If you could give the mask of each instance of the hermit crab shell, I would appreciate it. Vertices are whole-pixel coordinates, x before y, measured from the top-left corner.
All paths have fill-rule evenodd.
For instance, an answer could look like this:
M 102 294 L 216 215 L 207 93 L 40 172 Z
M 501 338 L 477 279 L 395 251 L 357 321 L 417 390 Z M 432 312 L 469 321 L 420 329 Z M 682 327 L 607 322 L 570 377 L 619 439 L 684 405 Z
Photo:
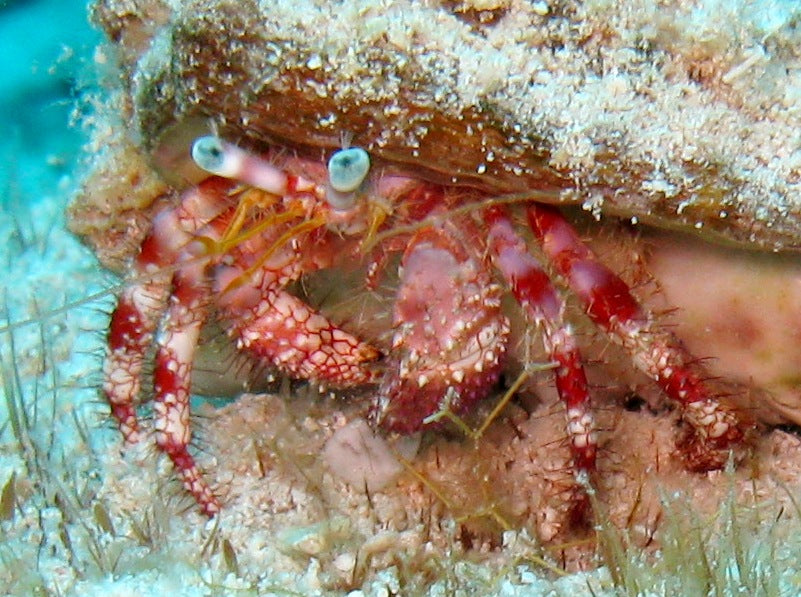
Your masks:
M 375 167 L 397 169 L 433 180 L 474 187 L 497 194 L 528 193 L 538 201 L 579 203 L 597 215 L 607 213 L 772 250 L 799 248 L 801 225 L 801 99 L 794 90 L 801 79 L 801 64 L 789 18 L 760 21 L 760 10 L 739 17 L 736 32 L 722 14 L 718 31 L 699 29 L 688 3 L 606 2 L 443 2 L 352 0 L 193 0 L 167 3 L 102 0 L 94 9 L 95 19 L 117 43 L 124 73 L 123 111 L 130 112 L 133 137 L 142 149 L 158 154 L 191 123 L 201 122 L 241 144 L 277 143 L 318 156 L 342 144 L 343 135 L 369 152 Z

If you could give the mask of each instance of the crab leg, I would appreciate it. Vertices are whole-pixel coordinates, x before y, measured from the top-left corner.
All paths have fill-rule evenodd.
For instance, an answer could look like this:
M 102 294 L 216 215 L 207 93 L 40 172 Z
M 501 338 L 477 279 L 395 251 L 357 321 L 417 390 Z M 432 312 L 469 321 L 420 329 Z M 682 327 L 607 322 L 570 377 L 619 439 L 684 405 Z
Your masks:
M 550 359 L 556 363 L 555 376 L 557 391 L 566 408 L 567 416 L 567 427 L 575 471 L 579 477 L 587 477 L 594 471 L 597 451 L 597 441 L 586 378 L 580 354 L 570 328 L 564 321 L 564 303 L 537 259 L 528 252 L 525 242 L 516 232 L 501 207 L 492 207 L 484 211 L 484 217 L 489 226 L 489 246 L 495 264 L 507 280 L 517 300 L 542 331 L 543 342 Z
M 162 211 L 153 222 L 153 226 L 134 262 L 134 279 L 125 287 L 111 316 L 108 340 L 108 353 L 104 365 L 104 378 L 103 391 L 126 442 L 133 443 L 139 441 L 140 435 L 135 409 L 141 390 L 141 375 L 146 352 L 151 345 L 152 338 L 169 293 L 171 275 L 168 268 L 175 263 L 181 247 L 191 239 L 191 235 L 226 209 L 227 205 L 221 200 L 231 183 L 213 177 L 184 195 L 177 209 Z
M 211 298 L 210 285 L 205 278 L 203 263 L 190 263 L 178 270 L 173 278 L 170 305 L 159 336 L 154 373 L 154 409 L 156 440 L 157 446 L 169 456 L 182 480 L 185 488 L 193 495 L 205 514 L 211 516 L 219 511 L 219 504 L 188 451 L 191 435 L 189 422 L 190 408 L 191 372 L 193 359 L 201 328 L 207 317 Z
M 544 251 L 583 303 L 588 316 L 628 352 L 639 369 L 655 380 L 667 395 L 681 405 L 683 418 L 694 430 L 684 447 L 687 464 L 692 470 L 708 470 L 719 468 L 725 463 L 728 449 L 743 438 L 735 413 L 723 407 L 693 367 L 688 354 L 677 345 L 672 335 L 656 325 L 651 314 L 638 303 L 623 280 L 606 268 L 582 242 L 571 226 L 555 208 L 533 204 L 527 208 L 528 220 Z
M 188 450 L 191 437 L 190 420 L 191 370 L 198 339 L 213 302 L 219 306 L 239 344 L 293 376 L 348 385 L 372 380 L 372 375 L 362 364 L 376 358 L 379 352 L 337 328 L 282 288 L 315 264 L 302 263 L 298 245 L 305 232 L 318 228 L 322 224 L 312 219 L 287 228 L 288 221 L 303 215 L 289 209 L 246 230 L 241 227 L 249 205 L 248 200 L 225 201 L 226 191 L 236 183 L 225 181 L 223 192 L 212 193 L 208 201 L 191 201 L 196 196 L 190 192 L 178 210 L 165 212 L 163 223 L 155 222 L 152 237 L 153 250 L 142 251 L 157 257 L 157 266 L 180 264 L 172 278 L 170 300 L 157 343 L 154 376 L 154 409 L 157 446 L 169 456 L 184 484 L 206 515 L 213 516 L 221 507 Z M 193 146 L 193 156 L 200 166 L 214 173 L 255 184 L 273 198 L 280 198 L 303 182 L 282 172 L 262 160 L 214 138 L 202 138 Z M 137 343 L 122 356 L 133 356 L 137 367 L 126 366 L 125 373 L 140 375 L 143 356 L 169 288 L 161 276 L 157 305 L 147 312 L 148 326 L 146 334 L 138 330 L 134 337 Z M 135 426 L 134 401 L 138 387 L 121 398 L 109 397 L 127 426 L 130 418 Z M 213 273 L 207 271 L 211 259 L 221 262 Z M 149 261 L 141 268 L 148 273 L 152 268 Z M 218 286 L 212 290 L 212 279 Z
M 103 392 L 125 441 L 130 444 L 138 442 L 140 438 L 139 424 L 136 417 L 135 407 L 141 391 L 141 375 L 146 352 L 150 345 L 169 290 L 169 276 L 153 276 L 147 280 L 128 285 L 123 291 L 111 316 L 108 340 L 107 356 L 104 362 L 104 373 Z

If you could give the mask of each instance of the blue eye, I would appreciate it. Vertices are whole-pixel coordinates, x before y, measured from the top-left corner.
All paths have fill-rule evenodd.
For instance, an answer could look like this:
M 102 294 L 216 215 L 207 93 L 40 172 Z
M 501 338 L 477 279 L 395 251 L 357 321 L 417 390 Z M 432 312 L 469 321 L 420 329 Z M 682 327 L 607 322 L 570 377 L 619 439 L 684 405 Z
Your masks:
M 202 169 L 213 174 L 225 175 L 226 171 L 226 157 L 225 150 L 220 139 L 214 136 L 205 136 L 197 139 L 193 144 L 191 154 L 193 159 L 198 166 Z
M 368 174 L 370 166 L 370 160 L 369 155 L 364 149 L 353 147 L 338 151 L 332 155 L 328 163 L 329 182 L 333 189 L 342 193 L 349 193 L 357 190 Z

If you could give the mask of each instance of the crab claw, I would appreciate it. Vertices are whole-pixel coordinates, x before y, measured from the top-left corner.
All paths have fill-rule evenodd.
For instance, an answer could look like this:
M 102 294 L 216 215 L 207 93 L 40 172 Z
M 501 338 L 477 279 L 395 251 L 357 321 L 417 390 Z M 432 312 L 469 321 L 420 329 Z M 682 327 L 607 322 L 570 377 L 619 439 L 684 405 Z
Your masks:
M 394 308 L 393 360 L 382 382 L 371 412 L 373 422 L 388 430 L 404 433 L 412 433 L 430 424 L 425 419 L 447 407 L 454 414 L 463 413 L 486 395 L 499 378 L 509 333 L 509 323 L 500 310 L 501 287 L 493 283 L 486 267 L 449 229 L 428 227 L 413 236 L 403 256 L 400 287 Z

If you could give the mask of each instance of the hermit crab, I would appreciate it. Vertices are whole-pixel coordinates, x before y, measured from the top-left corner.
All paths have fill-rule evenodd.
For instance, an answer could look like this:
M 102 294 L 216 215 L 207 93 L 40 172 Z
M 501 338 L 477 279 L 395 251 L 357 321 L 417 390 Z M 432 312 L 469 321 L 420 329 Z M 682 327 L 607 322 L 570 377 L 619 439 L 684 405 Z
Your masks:
M 137 414 L 144 360 L 155 345 L 154 406 L 156 439 L 205 513 L 215 515 L 221 505 L 188 452 L 190 376 L 199 331 L 212 314 L 240 348 L 287 375 L 330 387 L 375 386 L 368 416 L 376 427 L 405 434 L 440 425 L 443 411 L 462 416 L 499 385 L 514 330 L 501 303 L 511 293 L 525 314 L 525 325 L 539 330 L 558 393 L 565 406 L 573 469 L 582 483 L 594 475 L 597 444 L 589 387 L 559 285 L 573 293 L 588 316 L 678 406 L 684 426 L 678 444 L 687 467 L 696 471 L 720 468 L 741 444 L 748 426 L 739 413 L 719 400 L 701 365 L 584 243 L 555 205 L 576 203 L 597 217 L 615 215 L 779 250 L 796 247 L 799 227 L 797 168 L 768 158 L 783 151 L 798 116 L 772 112 L 769 122 L 736 105 L 736 84 L 727 89 L 707 84 L 666 47 L 668 34 L 642 26 L 638 47 L 623 29 L 580 5 L 500 2 L 486 8 L 412 2 L 270 3 L 205 0 L 177 5 L 143 2 L 134 9 L 101 1 L 94 16 L 115 44 L 123 80 L 117 108 L 135 124 L 91 174 L 73 210 L 73 224 L 111 264 L 131 259 L 126 286 L 111 317 L 103 390 L 126 441 L 139 441 Z M 362 289 L 373 289 L 401 254 L 389 345 L 377 347 L 287 291 L 290 285 L 317 271 L 361 263 L 366 273 Z M 758 150 L 743 156 L 739 142 L 722 134 L 739 130 Z M 190 145 L 194 166 L 186 170 L 174 158 Z M 92 237 L 100 218 L 116 222 Z M 676 112 L 677 97 L 697 111 Z M 124 153 L 128 167 L 123 183 L 118 161 Z

